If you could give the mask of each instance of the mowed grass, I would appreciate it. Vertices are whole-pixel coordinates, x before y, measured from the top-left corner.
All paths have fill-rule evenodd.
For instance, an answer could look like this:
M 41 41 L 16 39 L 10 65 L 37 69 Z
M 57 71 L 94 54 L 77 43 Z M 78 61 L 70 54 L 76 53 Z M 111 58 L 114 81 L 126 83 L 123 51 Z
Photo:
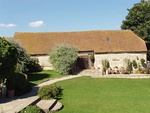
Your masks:
M 64 108 L 57 113 L 149 113 L 150 111 L 150 79 L 95 79 L 88 77 L 80 77 L 82 78 L 77 78 L 60 82 L 56 83 L 59 85 L 64 89 L 63 92 L 62 98 L 63 99 L 59 100 L 64 106 Z
M 35 84 L 39 84 L 45 81 L 55 78 L 57 78 L 65 76 L 66 75 L 60 74 L 58 73 L 53 70 L 42 70 L 44 71 L 33 73 L 28 73 L 27 76 L 28 74 L 28 79 L 30 83 Z

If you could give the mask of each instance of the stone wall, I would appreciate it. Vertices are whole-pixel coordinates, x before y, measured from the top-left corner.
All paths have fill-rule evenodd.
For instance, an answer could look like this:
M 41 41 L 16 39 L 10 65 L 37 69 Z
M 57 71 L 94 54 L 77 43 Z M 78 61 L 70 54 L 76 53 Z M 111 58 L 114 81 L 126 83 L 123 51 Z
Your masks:
M 124 59 L 130 59 L 130 61 L 136 60 L 137 64 L 138 62 L 139 64 L 141 59 L 145 59 L 145 61 L 147 61 L 146 58 L 147 54 L 146 56 L 146 53 L 115 53 L 117 54 L 111 53 L 107 53 L 109 54 L 95 54 L 95 64 L 94 62 L 95 69 L 102 69 L 102 60 L 108 60 L 111 68 L 114 68 L 116 65 L 119 69 L 121 66 L 124 66 Z
M 122 66 L 124 67 L 124 59 L 130 59 L 130 61 L 136 60 L 137 64 L 138 62 L 139 64 L 141 59 L 145 59 L 145 61 L 147 61 L 146 58 L 147 54 L 146 56 L 146 53 L 119 53 L 113 54 L 115 53 L 110 53 L 108 54 L 95 54 L 95 61 L 94 65 L 95 69 L 102 69 L 102 60 L 108 60 L 110 64 L 110 67 L 113 68 L 116 66 L 119 68 Z M 39 62 L 39 63 L 43 68 L 45 70 L 49 70 L 53 69 L 53 67 L 49 62 L 49 56 L 44 56 L 45 55 L 41 56 L 33 56 L 37 58 L 38 58 Z
M 41 56 L 35 56 L 33 57 L 38 58 L 39 62 L 39 63 L 43 68 L 45 70 L 52 70 L 53 68 L 54 67 L 50 64 L 49 60 L 49 56 L 47 55 L 43 56 L 45 55 Z

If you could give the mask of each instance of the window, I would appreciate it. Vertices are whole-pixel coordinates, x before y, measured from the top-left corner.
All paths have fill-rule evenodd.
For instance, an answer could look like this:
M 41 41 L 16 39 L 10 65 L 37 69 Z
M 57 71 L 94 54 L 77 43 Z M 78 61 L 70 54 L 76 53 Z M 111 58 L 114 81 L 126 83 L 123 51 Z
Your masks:
M 110 42 L 110 38 L 107 37 L 106 40 L 106 42 Z

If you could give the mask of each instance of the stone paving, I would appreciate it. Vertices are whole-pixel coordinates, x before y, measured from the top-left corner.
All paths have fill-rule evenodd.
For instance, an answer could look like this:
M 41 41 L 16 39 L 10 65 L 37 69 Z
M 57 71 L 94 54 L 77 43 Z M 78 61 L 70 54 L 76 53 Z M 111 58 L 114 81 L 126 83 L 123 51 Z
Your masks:
M 33 87 L 31 92 L 25 95 L 11 98 L 6 97 L 2 98 L 0 98 L 0 113 L 2 112 L 5 113 L 14 113 L 18 112 L 23 109 L 29 105 L 33 103 L 39 99 L 41 99 L 37 96 L 37 92 L 39 88 L 40 87 L 44 85 L 47 85 L 55 83 L 59 81 L 61 81 L 70 79 L 79 77 L 84 76 L 90 76 L 94 78 L 150 78 L 150 74 L 140 74 L 136 75 L 132 74 L 118 74 L 106 75 L 102 75 L 100 71 L 98 70 L 85 70 L 83 71 L 77 72 L 76 75 L 71 75 L 60 78 L 50 80 L 46 82 L 40 84 Z
M 6 97 L 2 98 L 0 98 L 0 113 L 2 112 L 3 113 L 16 113 L 23 109 L 29 105 L 33 103 L 37 100 L 40 99 L 37 95 L 37 92 L 39 88 L 40 87 L 44 85 L 52 84 L 56 82 L 70 79 L 78 77 L 80 77 L 83 75 L 68 75 L 70 76 L 66 76 L 64 77 L 51 80 L 48 81 L 40 84 L 33 87 L 31 92 L 25 95 L 11 98 Z
M 150 74 L 114 74 L 102 75 L 102 72 L 101 71 L 97 69 L 98 70 L 94 69 L 96 70 L 86 69 L 88 70 L 84 70 L 79 73 L 80 75 L 87 76 L 91 76 L 93 78 L 133 78 L 131 79 L 136 78 L 134 79 L 139 78 L 150 78 Z

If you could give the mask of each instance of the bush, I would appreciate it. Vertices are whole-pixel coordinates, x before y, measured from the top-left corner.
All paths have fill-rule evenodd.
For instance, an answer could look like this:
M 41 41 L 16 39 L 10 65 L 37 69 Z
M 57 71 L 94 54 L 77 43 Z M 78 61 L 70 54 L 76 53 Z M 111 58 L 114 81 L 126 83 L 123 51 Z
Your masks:
M 18 72 L 24 72 L 22 73 L 33 72 L 37 72 L 42 71 L 42 70 L 41 66 L 40 66 L 37 58 L 33 58 L 29 55 L 28 55 L 23 47 L 21 47 L 21 45 L 14 41 L 9 41 L 13 44 L 14 44 L 17 49 L 18 53 L 17 66 Z
M 128 70 L 130 74 L 131 73 L 133 69 L 132 68 L 132 63 L 129 59 L 127 62 L 127 72 Z
M 62 88 L 60 86 L 54 85 L 48 85 L 41 87 L 38 91 L 38 96 L 42 99 L 46 99 L 57 98 L 61 96 L 62 94 Z
M 30 90 L 31 92 L 31 87 L 28 81 L 27 80 L 27 75 L 26 75 L 22 73 L 16 73 L 16 81 L 15 92 L 15 96 L 16 96 L 22 95 L 29 92 Z
M 145 66 L 145 59 L 141 59 L 141 63 L 144 68 Z
M 39 72 L 43 70 L 41 66 L 40 67 L 39 62 L 37 58 L 30 58 L 28 62 L 26 64 L 27 72 Z
M 7 79 L 6 84 L 6 86 L 8 90 L 13 90 L 11 89 L 15 90 L 15 96 L 19 96 L 29 92 L 30 90 L 31 92 L 31 87 L 28 81 L 27 80 L 27 76 L 26 78 L 25 74 L 21 73 L 15 73 L 14 72 L 13 77 Z
M 78 57 L 77 49 L 74 47 L 69 46 L 65 45 L 61 45 L 54 47 L 51 53 L 50 54 L 50 62 L 53 66 L 56 71 L 61 74 L 70 74 L 75 65 L 76 61 Z
M 40 108 L 39 108 L 35 106 L 31 105 L 29 106 L 28 106 L 23 110 L 19 113 L 40 113 Z
M 136 60 L 133 60 L 132 63 L 134 68 L 137 69 L 137 64 Z
M 91 62 L 94 63 L 95 59 L 94 55 L 92 54 L 90 57 Z
M 104 73 L 110 66 L 109 61 L 107 60 L 102 60 L 103 69 Z

